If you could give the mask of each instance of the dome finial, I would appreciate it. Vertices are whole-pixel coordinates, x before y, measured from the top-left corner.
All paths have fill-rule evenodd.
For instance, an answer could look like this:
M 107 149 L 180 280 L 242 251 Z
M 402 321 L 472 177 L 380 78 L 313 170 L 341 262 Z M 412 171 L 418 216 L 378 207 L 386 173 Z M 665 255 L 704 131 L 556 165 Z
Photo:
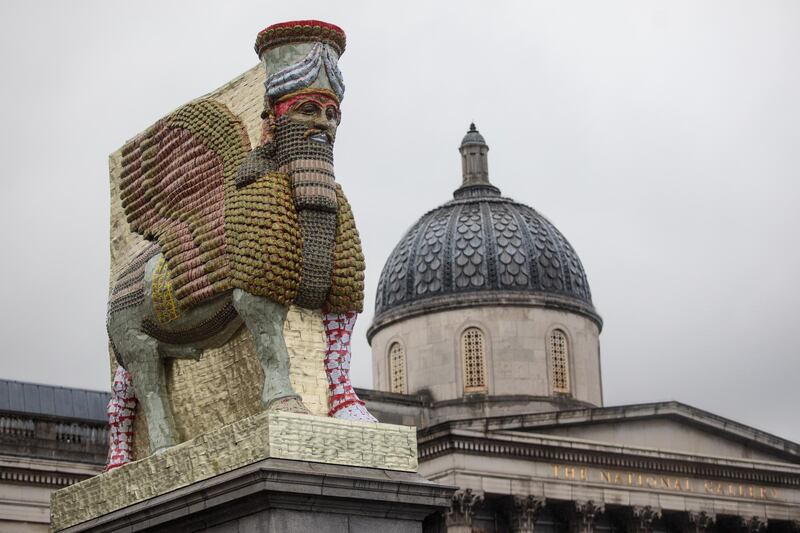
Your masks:
M 487 155 L 489 148 L 484 138 L 477 129 L 473 120 L 470 124 L 469 129 L 462 141 L 459 150 L 462 156 L 462 185 L 455 191 L 454 196 L 459 197 L 465 194 L 481 194 L 500 195 L 499 190 L 490 184 L 488 170 L 488 159 Z

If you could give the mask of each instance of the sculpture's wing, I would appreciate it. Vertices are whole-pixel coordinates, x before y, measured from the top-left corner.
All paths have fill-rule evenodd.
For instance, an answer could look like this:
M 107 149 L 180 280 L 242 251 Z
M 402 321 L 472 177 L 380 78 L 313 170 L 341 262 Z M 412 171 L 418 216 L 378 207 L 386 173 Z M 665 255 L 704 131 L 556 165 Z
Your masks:
M 151 240 L 157 241 L 167 260 L 175 296 L 182 307 L 189 307 L 227 289 L 229 284 L 229 267 L 226 255 L 224 223 L 226 187 L 235 187 L 234 179 L 238 168 L 250 150 L 249 138 L 242 122 L 223 104 L 207 99 L 201 99 L 185 105 L 157 123 L 123 147 L 120 193 L 123 208 L 132 230 Z

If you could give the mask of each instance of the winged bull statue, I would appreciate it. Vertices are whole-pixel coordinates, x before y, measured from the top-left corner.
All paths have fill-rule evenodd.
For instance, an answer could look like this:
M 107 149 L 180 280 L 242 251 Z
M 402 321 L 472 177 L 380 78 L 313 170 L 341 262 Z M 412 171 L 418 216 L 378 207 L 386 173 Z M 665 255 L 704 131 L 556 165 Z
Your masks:
M 264 409 L 308 413 L 289 379 L 289 355 L 282 332 L 289 305 L 322 310 L 327 342 L 324 364 L 329 383 L 329 416 L 358 421 L 374 421 L 350 383 L 350 336 L 358 313 L 362 310 L 364 261 L 352 211 L 334 175 L 333 152 L 344 86 L 337 62 L 345 47 L 345 34 L 339 27 L 319 21 L 296 21 L 269 26 L 257 35 L 256 50 L 267 71 L 260 145 L 252 149 L 243 122 L 223 104 L 210 99 L 200 99 L 183 106 L 129 142 L 122 148 L 121 202 L 130 227 L 149 241 L 148 246 L 119 271 L 109 299 L 107 328 L 112 349 L 119 365 L 114 381 L 114 396 L 109 406 L 112 440 L 108 469 L 130 461 L 131 412 L 137 400 L 145 415 L 152 453 L 177 444 L 175 425 L 165 385 L 164 358 L 200 358 L 204 350 L 225 345 L 243 325 L 250 331 L 265 378 L 261 397 Z

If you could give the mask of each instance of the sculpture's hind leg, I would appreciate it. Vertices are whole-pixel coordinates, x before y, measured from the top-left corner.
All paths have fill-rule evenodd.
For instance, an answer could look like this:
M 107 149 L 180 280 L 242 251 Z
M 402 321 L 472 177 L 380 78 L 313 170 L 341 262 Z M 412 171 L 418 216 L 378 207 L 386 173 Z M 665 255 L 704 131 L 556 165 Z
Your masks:
M 139 330 L 124 326 L 135 321 L 125 321 L 123 317 L 115 317 L 114 323 L 109 324 L 110 336 L 119 360 L 132 376 L 137 399 L 142 409 L 147 423 L 151 452 L 160 451 L 176 444 L 177 438 L 172 411 L 166 391 L 166 381 L 163 361 L 159 353 L 157 340 Z
M 376 418 L 366 409 L 364 401 L 360 400 L 352 386 L 350 378 L 351 338 L 357 315 L 354 311 L 342 314 L 328 313 L 323 316 L 323 324 L 325 328 L 328 347 L 326 351 L 325 366 L 331 391 L 329 416 L 340 419 L 368 422 L 377 422 Z
M 262 395 L 262 403 L 269 410 L 287 411 L 308 414 L 308 410 L 302 403 L 301 397 L 294 391 L 289 378 L 289 356 L 283 333 L 283 328 L 288 308 L 267 298 L 253 295 L 239 289 L 234 289 L 232 298 L 235 309 L 245 323 L 253 338 L 257 355 L 264 371 L 265 379 Z

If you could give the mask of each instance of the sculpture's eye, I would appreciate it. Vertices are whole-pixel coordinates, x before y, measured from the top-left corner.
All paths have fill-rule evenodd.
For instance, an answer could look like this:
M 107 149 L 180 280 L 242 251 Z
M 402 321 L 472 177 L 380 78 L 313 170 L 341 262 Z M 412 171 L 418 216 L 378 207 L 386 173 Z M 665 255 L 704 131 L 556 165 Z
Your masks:
M 338 122 L 339 114 L 338 116 L 338 111 L 335 107 L 331 106 L 330 106 L 326 108 L 326 118 L 329 120 L 337 120 Z
M 307 115 L 313 115 L 317 114 L 320 109 L 318 105 L 312 102 L 306 102 L 299 109 L 300 113 Z

